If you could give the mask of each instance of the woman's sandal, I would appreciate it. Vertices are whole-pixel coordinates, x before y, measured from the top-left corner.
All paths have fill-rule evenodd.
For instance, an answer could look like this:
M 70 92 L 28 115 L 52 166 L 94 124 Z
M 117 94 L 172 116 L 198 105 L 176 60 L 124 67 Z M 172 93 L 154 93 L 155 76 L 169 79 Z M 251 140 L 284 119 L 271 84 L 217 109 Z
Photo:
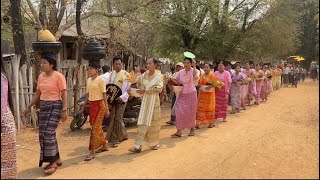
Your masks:
M 121 142 L 128 140 L 128 138 L 125 138 L 120 141 Z
M 172 121 L 167 121 L 166 124 L 170 125 L 174 125 L 176 124 Z
M 110 147 L 114 148 L 118 147 L 118 143 L 112 143 L 112 146 Z
M 98 149 L 95 153 L 101 153 L 106 151 L 110 151 L 106 148 L 102 148 Z
M 96 157 L 93 155 L 88 155 L 90 156 L 85 156 L 87 157 L 83 160 L 86 161 L 90 161 Z
M 160 145 L 158 144 L 156 145 L 151 147 L 152 150 L 158 150 L 160 147 Z
M 180 134 L 175 133 L 170 136 L 173 138 L 178 138 L 183 136 Z
M 58 168 L 59 166 L 56 164 L 51 165 L 48 169 L 47 169 L 44 171 L 46 175 L 50 175 L 54 173 Z
M 198 125 L 194 127 L 196 128 L 194 129 L 200 129 L 200 126 Z
M 208 127 L 208 128 L 212 128 L 216 126 L 215 125 L 211 125 L 211 123 Z
M 142 149 L 142 147 L 138 148 L 140 149 L 133 147 L 128 150 L 131 152 L 136 153 L 140 153 Z
M 45 170 L 49 169 L 52 165 L 51 163 L 49 164 L 48 165 L 44 167 L 44 171 Z M 62 162 L 56 162 L 56 163 L 59 167 L 62 166 Z
M 190 136 L 194 136 L 195 134 L 195 132 L 191 132 L 187 135 Z

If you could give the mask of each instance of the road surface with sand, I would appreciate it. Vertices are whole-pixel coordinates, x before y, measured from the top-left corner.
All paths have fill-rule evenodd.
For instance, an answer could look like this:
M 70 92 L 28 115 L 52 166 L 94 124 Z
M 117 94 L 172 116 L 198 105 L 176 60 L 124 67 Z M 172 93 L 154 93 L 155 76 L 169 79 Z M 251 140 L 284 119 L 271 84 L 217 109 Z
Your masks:
M 165 121 L 169 120 L 170 112 L 169 103 L 163 104 L 163 124 L 161 132 L 161 146 L 159 150 L 153 151 L 145 147 L 140 154 L 130 154 L 128 150 L 133 144 L 136 133 L 136 127 L 128 127 L 129 140 L 124 142 L 117 148 L 110 148 L 108 152 L 97 154 L 95 159 L 89 162 L 83 161 L 88 151 L 90 128 L 88 122 L 81 130 L 73 132 L 69 130 L 70 119 L 59 125 L 57 133 L 59 148 L 63 164 L 52 176 L 45 176 L 42 168 L 38 167 L 39 156 L 38 129 L 24 129 L 17 137 L 17 150 L 18 178 L 260 178 L 319 178 L 319 83 L 309 80 L 298 85 L 298 88 L 283 88 L 272 93 L 267 102 L 257 106 L 253 105 L 238 114 L 228 115 L 228 122 L 218 122 L 215 128 L 209 129 L 204 127 L 196 131 L 196 135 L 192 137 L 187 137 L 187 131 L 184 132 L 183 137 L 173 139 L 169 136 L 175 132 L 175 127 L 165 125 Z

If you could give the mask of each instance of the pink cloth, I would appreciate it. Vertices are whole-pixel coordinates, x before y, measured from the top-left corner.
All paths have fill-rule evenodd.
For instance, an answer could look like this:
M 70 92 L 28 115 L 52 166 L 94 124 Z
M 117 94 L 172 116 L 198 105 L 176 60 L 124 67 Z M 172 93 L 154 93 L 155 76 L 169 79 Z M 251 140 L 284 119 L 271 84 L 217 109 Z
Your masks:
M 228 101 L 229 97 L 227 93 L 228 88 L 229 90 L 229 84 L 228 86 L 229 81 L 231 84 L 231 76 L 229 72 L 228 71 L 224 71 L 224 73 L 221 73 L 217 71 L 216 70 L 215 74 L 218 79 L 219 80 L 223 82 L 224 82 L 225 85 L 220 89 L 216 88 L 215 91 L 216 104 L 215 111 L 215 119 L 221 118 L 225 120 L 227 115 Z
M 233 74 L 232 77 L 232 81 L 230 91 L 231 101 L 231 105 L 234 111 L 235 108 L 240 108 L 241 100 L 241 89 L 240 91 L 241 86 L 239 81 L 242 81 L 246 79 L 244 75 L 241 73 L 237 74 L 239 75 Z
M 251 81 L 248 85 L 248 92 L 247 94 L 251 96 L 256 95 L 257 91 L 256 93 L 256 81 L 254 78 L 253 81 Z M 256 73 L 255 69 L 251 69 L 249 70 L 244 70 L 243 73 L 247 75 L 249 78 L 249 76 L 254 74 Z
M 182 94 L 189 94 L 195 92 L 196 92 L 196 87 L 194 86 L 193 75 L 193 69 L 189 70 L 191 71 L 186 71 L 185 69 L 181 69 L 177 74 L 175 79 L 178 80 L 179 83 L 183 85 L 183 89 L 181 93 Z M 199 77 L 200 76 L 196 75 L 195 79 L 199 79 Z
M 10 110 L 10 108 L 8 102 L 8 81 L 5 75 L 1 73 L 1 119 L 3 119 L 3 115 L 9 110 Z
M 241 86 L 239 81 L 242 81 L 246 79 L 245 75 L 242 73 L 237 74 L 239 75 L 233 74 L 232 77 L 232 81 L 230 91 L 231 101 L 231 105 L 234 111 L 236 108 L 240 108 L 241 102 Z
M 257 103 L 261 102 L 260 101 L 261 93 L 262 86 L 264 85 L 264 80 L 261 78 L 256 78 L 256 91 L 257 93 L 255 97 Z M 263 74 L 264 73 L 260 70 L 261 71 L 257 72 L 257 74 L 259 73 Z
M 180 94 L 177 99 L 177 101 L 175 105 L 176 120 L 175 124 L 177 129 L 180 130 L 194 128 L 195 126 L 196 121 L 197 101 L 197 93 L 195 90 L 194 92 L 187 94 L 180 93 Z
M 215 74 L 218 80 L 224 82 L 225 88 L 226 86 L 225 91 L 226 91 L 230 89 L 229 84 L 230 83 L 232 82 L 230 73 L 229 72 L 225 70 L 223 73 L 221 73 L 218 71 L 215 72 Z

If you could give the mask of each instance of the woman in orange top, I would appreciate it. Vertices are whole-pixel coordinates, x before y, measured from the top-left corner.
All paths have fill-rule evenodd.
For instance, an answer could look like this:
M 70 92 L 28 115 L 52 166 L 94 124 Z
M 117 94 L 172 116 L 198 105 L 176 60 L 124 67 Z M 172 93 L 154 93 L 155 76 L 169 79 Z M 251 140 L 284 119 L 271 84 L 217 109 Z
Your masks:
M 208 63 L 207 63 L 205 64 L 204 65 L 204 71 L 205 73 L 200 75 L 199 85 L 209 85 L 205 88 L 200 88 L 200 90 L 198 98 L 197 113 L 196 128 L 199 129 L 199 125 L 202 125 L 209 124 L 208 128 L 210 128 L 214 127 L 215 111 L 215 93 L 214 88 L 217 81 L 217 80 L 216 76 L 212 73 L 210 67 Z
M 55 172 L 58 167 L 62 165 L 59 152 L 58 145 L 56 138 L 56 129 L 58 126 L 60 120 L 65 121 L 67 118 L 67 113 L 66 115 L 67 107 L 66 80 L 64 76 L 56 70 L 56 54 L 52 53 L 43 53 L 41 61 L 41 68 L 42 72 L 38 78 L 37 89 L 36 93 L 30 103 L 24 111 L 22 115 L 25 118 L 30 108 L 40 100 L 39 125 L 39 138 L 41 150 L 40 154 L 40 158 L 39 167 L 41 167 L 44 161 L 50 163 L 44 168 L 46 174 L 51 174 Z

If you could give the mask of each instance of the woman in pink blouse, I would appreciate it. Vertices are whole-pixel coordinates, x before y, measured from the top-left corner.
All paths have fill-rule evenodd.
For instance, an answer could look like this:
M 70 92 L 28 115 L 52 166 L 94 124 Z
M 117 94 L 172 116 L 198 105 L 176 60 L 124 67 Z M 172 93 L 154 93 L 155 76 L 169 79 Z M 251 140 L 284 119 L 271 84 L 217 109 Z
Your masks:
M 218 66 L 218 71 L 215 72 L 215 76 L 219 79 L 218 80 L 224 83 L 224 86 L 220 89 L 216 88 L 215 90 L 216 100 L 215 119 L 222 119 L 224 123 L 225 122 L 227 121 L 226 119 L 227 113 L 228 103 L 230 91 L 231 83 L 232 82 L 230 73 L 224 69 L 224 65 L 221 61 Z
M 193 136 L 195 135 L 194 130 L 196 118 L 197 104 L 197 93 L 196 88 L 194 85 L 194 79 L 199 79 L 198 75 L 196 73 L 195 67 L 191 67 L 192 63 L 192 59 L 188 58 L 185 58 L 184 63 L 184 69 L 180 70 L 177 74 L 176 79 L 179 83 L 183 85 L 183 89 L 179 96 L 177 98 L 175 107 L 176 119 L 176 123 L 175 123 L 177 130 L 178 131 L 170 136 L 173 137 L 181 137 L 182 135 L 182 130 L 186 129 L 190 129 L 190 131 L 189 136 Z

